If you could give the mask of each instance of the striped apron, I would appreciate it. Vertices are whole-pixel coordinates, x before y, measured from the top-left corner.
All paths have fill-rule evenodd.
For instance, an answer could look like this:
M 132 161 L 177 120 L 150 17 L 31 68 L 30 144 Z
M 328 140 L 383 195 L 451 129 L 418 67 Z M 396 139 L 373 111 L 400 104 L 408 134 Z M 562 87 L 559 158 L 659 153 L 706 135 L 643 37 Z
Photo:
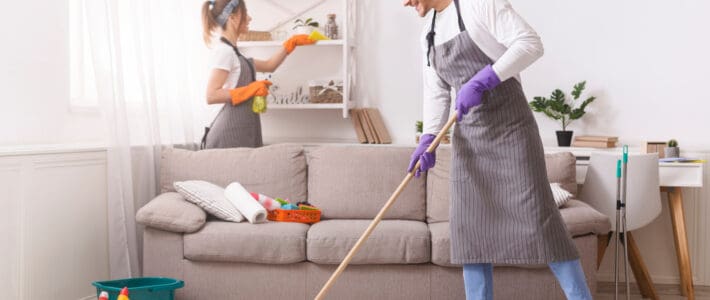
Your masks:
M 509 264 L 544 264 L 575 259 L 579 256 L 553 199 L 546 172 L 544 153 L 536 122 L 528 105 L 521 85 L 514 77 L 503 82 L 493 90 L 485 93 L 481 105 L 469 111 L 454 128 L 451 170 L 451 204 L 450 209 L 451 261 L 455 264 L 484 263 Z M 429 41 L 430 45 L 429 61 L 439 77 L 449 85 L 457 90 L 482 68 L 494 63 L 474 42 L 466 31 L 459 9 L 458 0 L 454 0 L 457 10 L 460 33 L 454 38 L 441 45 L 433 46 L 436 12 L 432 21 Z
M 228 102 L 222 108 L 215 118 L 210 127 L 206 127 L 201 146 L 201 149 L 220 148 L 248 147 L 253 148 L 263 146 L 262 137 L 260 115 L 252 111 L 253 98 L 235 106 Z M 240 65 L 241 72 L 236 87 L 243 87 L 255 81 L 255 70 L 253 64 L 253 60 L 245 57 L 227 40 L 222 37 L 221 41 L 231 46 L 237 55 Z

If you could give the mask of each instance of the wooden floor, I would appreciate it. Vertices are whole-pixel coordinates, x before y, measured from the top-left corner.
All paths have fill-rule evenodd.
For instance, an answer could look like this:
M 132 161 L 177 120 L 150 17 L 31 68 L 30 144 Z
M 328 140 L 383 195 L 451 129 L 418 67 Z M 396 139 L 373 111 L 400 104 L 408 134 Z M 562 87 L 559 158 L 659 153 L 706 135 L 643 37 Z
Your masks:
M 656 284 L 655 286 L 661 300 L 678 300 L 687 299 L 686 297 L 680 296 L 680 290 L 678 285 L 672 285 Z M 598 292 L 595 300 L 609 300 L 614 299 L 614 282 L 598 282 Z M 704 286 L 695 286 L 695 300 L 710 300 L 710 287 Z M 637 300 L 642 298 L 638 289 L 634 284 L 632 284 L 631 291 L 631 299 Z M 621 283 L 620 286 L 619 299 L 625 299 L 625 284 Z

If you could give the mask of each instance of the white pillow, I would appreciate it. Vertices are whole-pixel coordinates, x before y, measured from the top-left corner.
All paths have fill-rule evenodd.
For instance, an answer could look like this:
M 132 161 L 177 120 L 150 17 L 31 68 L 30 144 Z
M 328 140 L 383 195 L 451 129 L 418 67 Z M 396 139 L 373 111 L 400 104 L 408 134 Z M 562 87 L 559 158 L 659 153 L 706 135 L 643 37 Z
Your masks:
M 552 192 L 554 200 L 558 208 L 564 205 L 572 196 L 572 194 L 566 190 L 562 188 L 560 184 L 558 183 L 550 183 L 550 185 Z
M 173 184 L 177 192 L 181 194 L 188 201 L 197 205 L 209 213 L 222 220 L 234 222 L 242 222 L 245 218 L 230 201 L 225 196 L 225 189 L 214 184 L 204 181 L 194 180 L 190 181 L 174 182 Z

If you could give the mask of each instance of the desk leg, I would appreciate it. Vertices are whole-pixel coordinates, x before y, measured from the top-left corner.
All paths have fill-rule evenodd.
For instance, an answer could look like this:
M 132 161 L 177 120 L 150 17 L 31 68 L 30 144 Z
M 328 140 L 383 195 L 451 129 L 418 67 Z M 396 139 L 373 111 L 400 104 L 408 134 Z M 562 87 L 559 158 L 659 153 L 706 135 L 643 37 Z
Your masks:
M 669 188 L 664 190 L 668 192 L 669 204 L 672 221 L 678 262 L 679 272 L 681 280 L 681 294 L 690 300 L 694 299 L 694 289 L 693 285 L 689 251 L 683 206 L 681 188 Z
M 629 257 L 629 263 L 642 295 L 644 298 L 648 298 L 656 300 L 659 298 L 646 266 L 643 260 L 639 249 L 631 232 L 627 232 L 627 237 Z

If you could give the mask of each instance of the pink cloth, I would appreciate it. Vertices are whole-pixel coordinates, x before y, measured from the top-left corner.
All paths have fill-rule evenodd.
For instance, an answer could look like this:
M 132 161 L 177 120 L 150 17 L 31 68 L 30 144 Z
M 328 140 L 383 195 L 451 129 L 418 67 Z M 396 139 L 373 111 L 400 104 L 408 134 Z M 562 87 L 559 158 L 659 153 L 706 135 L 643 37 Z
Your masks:
M 253 193 L 250 193 L 254 199 L 258 201 L 267 211 L 272 211 L 276 209 L 281 208 L 281 206 L 279 202 L 269 197 L 262 194 L 251 192 Z

